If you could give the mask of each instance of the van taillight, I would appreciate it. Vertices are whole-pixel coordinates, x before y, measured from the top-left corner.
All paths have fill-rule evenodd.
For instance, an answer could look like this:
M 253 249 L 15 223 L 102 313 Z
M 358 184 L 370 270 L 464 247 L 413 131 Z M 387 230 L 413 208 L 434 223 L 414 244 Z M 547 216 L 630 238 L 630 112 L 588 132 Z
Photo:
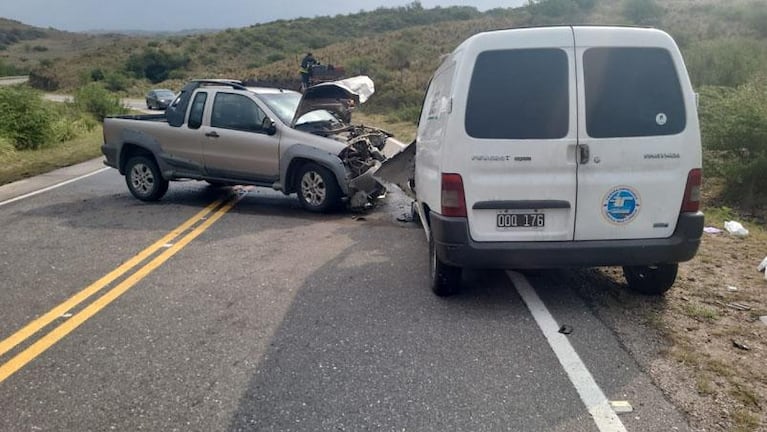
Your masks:
M 456 217 L 466 217 L 467 213 L 466 209 L 464 189 L 461 176 L 459 174 L 443 173 L 441 184 L 441 207 L 443 216 Z
M 699 169 L 694 169 L 689 172 L 685 190 L 684 199 L 681 210 L 682 213 L 695 212 L 699 211 L 700 206 L 702 177 L 702 170 L 698 168 Z

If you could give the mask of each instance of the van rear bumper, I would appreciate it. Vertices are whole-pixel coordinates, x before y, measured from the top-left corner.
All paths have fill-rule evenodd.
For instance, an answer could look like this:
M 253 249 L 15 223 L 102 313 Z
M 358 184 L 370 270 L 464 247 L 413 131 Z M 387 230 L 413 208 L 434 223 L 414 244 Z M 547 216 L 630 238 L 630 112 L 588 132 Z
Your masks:
M 611 266 L 634 265 L 648 265 L 683 262 L 693 258 L 700 244 L 704 221 L 702 212 L 681 214 L 674 233 L 671 237 L 659 239 L 613 240 L 554 242 L 477 242 L 471 239 L 466 218 L 458 217 L 446 217 L 430 212 L 430 225 L 437 253 L 441 260 L 451 265 L 470 268 L 524 269 L 541 268 Z

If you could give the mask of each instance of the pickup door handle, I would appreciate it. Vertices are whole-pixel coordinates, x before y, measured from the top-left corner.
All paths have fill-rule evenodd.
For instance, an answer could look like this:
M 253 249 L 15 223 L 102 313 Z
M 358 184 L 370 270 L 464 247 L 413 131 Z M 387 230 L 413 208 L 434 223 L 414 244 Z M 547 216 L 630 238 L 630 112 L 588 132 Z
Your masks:
M 578 147 L 579 160 L 580 164 L 586 164 L 589 162 L 590 154 L 589 146 L 585 144 L 579 144 Z
M 213 131 L 205 133 L 205 136 L 215 138 L 221 137 L 220 136 L 216 131 Z

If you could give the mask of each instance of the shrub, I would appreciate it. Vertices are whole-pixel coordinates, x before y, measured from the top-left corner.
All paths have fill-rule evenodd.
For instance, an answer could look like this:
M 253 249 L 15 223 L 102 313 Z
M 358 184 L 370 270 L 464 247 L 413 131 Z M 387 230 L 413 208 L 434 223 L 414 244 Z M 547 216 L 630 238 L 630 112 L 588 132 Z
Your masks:
M 623 9 L 623 14 L 627 19 L 636 24 L 649 25 L 658 24 L 664 12 L 663 8 L 654 1 L 656 0 L 626 0 Z
M 749 25 L 756 33 L 762 37 L 767 37 L 767 5 L 762 2 L 757 2 L 755 1 L 749 5 L 747 18 L 746 20 Z
M 74 98 L 74 102 L 78 109 L 87 113 L 91 114 L 99 121 L 103 121 L 103 118 L 109 115 L 122 114 L 126 113 L 127 109 L 121 104 L 119 98 L 97 83 L 91 83 L 77 90 Z
M 105 77 L 104 72 L 99 68 L 95 68 L 90 71 L 90 77 L 91 81 L 102 81 Z
M 4 160 L 15 155 L 16 150 L 12 142 L 7 138 L 0 136 L 0 161 Z
M 568 17 L 574 15 L 578 12 L 578 4 L 573 0 L 540 0 L 535 2 L 531 2 L 529 7 L 532 14 L 535 15 L 542 15 L 548 17 Z
M 37 149 L 49 143 L 52 136 L 51 124 L 52 114 L 49 108 L 36 91 L 23 86 L 0 87 L 0 136 L 10 140 L 17 150 Z
M 414 124 L 418 122 L 419 117 L 421 113 L 421 105 L 414 105 L 410 104 L 402 107 L 393 112 L 391 116 L 394 120 L 400 121 L 409 122 Z
M 188 65 L 190 60 L 187 56 L 179 54 L 172 54 L 162 50 L 145 49 L 142 54 L 132 54 L 126 62 L 125 69 L 130 72 L 137 78 L 147 78 L 153 83 L 158 83 L 167 79 L 171 71 L 178 69 L 184 68 Z
M 594 8 L 595 4 L 596 4 L 596 0 L 574 0 L 582 10 L 588 11 Z
M 705 88 L 701 90 L 701 103 L 700 116 L 705 150 L 716 152 L 720 173 L 724 178 L 728 198 L 732 200 L 742 200 L 743 207 L 748 208 L 767 201 L 767 178 L 764 174 L 767 170 L 767 77 L 759 76 L 736 89 L 718 88 Z
M 106 89 L 113 92 L 124 91 L 128 87 L 129 83 L 129 78 L 122 73 L 118 71 L 108 71 L 104 76 L 103 82 Z
M 16 67 L 13 65 L 6 64 L 1 58 L 0 61 L 0 76 L 5 76 L 24 75 L 25 71 Z
M 46 68 L 41 65 L 41 67 L 29 72 L 29 84 L 35 88 L 48 91 L 54 91 L 60 88 L 60 81 L 58 76 L 51 70 Z
M 58 143 L 72 140 L 92 130 L 97 126 L 98 122 L 88 114 L 80 111 L 76 105 L 72 103 L 60 103 L 50 105 L 55 118 L 51 121 L 52 138 L 52 142 Z
M 763 65 L 767 63 L 767 46 L 761 41 L 755 39 L 739 38 L 730 38 L 707 41 L 694 45 L 685 50 L 685 60 L 693 83 L 699 86 L 706 85 L 735 87 L 745 83 L 759 71 L 763 70 Z

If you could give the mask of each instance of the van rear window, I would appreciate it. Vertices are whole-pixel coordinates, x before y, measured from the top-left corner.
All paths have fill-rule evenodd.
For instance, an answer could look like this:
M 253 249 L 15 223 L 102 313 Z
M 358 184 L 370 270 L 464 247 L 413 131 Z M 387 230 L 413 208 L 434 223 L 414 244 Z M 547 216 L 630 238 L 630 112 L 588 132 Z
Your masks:
M 585 90 L 586 120 L 588 135 L 595 138 L 654 136 L 677 134 L 684 130 L 686 123 L 684 100 L 676 70 L 669 52 L 661 48 L 650 48 L 629 47 L 625 48 L 589 48 L 583 55 Z
M 569 126 L 568 58 L 566 53 L 560 49 L 545 49 L 494 50 L 480 53 L 475 64 L 470 84 L 466 109 L 465 126 L 468 135 L 475 138 L 490 139 L 550 139 L 561 138 L 567 135 Z

